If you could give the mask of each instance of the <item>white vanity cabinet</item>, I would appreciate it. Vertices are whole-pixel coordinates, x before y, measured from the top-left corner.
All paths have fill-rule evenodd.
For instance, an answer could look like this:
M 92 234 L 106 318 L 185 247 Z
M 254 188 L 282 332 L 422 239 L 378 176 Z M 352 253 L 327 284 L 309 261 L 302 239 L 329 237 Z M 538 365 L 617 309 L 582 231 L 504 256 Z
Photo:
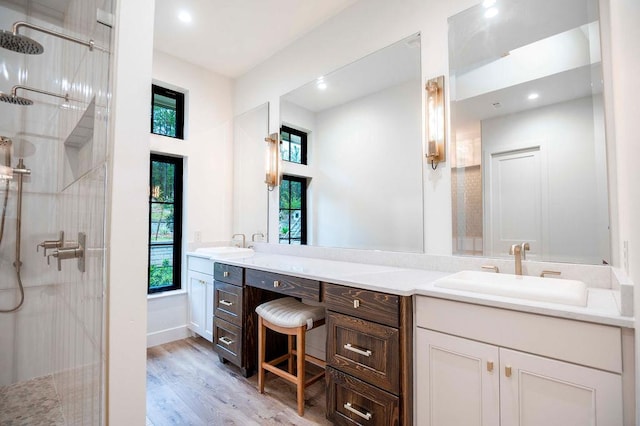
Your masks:
M 199 335 L 212 342 L 213 340 L 213 310 L 214 306 L 213 297 L 214 292 L 213 287 L 213 283 L 214 261 L 196 256 L 187 256 L 188 271 L 187 271 L 189 310 L 189 329 Z
M 620 328 L 613 327 L 418 296 L 416 300 L 416 424 L 428 426 L 450 426 L 467 425 L 498 426 L 525 425 L 529 426 L 576 425 L 614 426 L 623 424 Z

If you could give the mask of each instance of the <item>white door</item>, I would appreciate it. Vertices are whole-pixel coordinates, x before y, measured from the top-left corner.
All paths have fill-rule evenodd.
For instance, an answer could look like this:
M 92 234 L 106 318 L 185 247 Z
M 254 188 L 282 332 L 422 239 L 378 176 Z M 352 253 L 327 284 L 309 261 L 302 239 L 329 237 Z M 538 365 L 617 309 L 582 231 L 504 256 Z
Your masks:
M 416 424 L 427 426 L 499 426 L 499 349 L 494 346 L 448 335 L 418 328 L 416 332 L 416 359 L 417 387 L 416 392 L 417 420 Z
M 205 336 L 206 283 L 209 277 L 205 274 L 189 270 L 188 275 L 189 295 L 188 293 L 189 305 L 189 326 L 192 331 L 202 336 Z
M 521 149 L 488 153 L 487 163 L 489 168 L 487 175 L 485 206 L 485 234 L 487 238 L 485 256 L 506 256 L 511 245 L 529 242 L 530 250 L 525 254 L 533 260 L 544 254 L 543 236 L 547 221 L 547 188 L 546 167 L 540 146 L 534 146 Z
M 501 426 L 622 426 L 622 384 L 620 375 L 506 349 L 500 349 L 501 369 L 500 379 L 501 397 Z M 511 367 L 510 378 L 504 370 Z
M 214 296 L 214 285 L 213 280 L 210 276 L 206 281 L 205 288 L 205 302 L 204 333 L 203 337 L 204 337 L 211 342 L 213 342 L 213 338 Z

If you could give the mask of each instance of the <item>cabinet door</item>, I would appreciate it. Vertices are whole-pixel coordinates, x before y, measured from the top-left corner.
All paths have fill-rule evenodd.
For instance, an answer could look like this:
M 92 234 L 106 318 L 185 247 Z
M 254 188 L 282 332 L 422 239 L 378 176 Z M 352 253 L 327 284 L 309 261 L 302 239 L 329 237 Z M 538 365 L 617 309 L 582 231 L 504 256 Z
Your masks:
M 204 336 L 208 341 L 213 342 L 213 329 L 214 307 L 214 288 L 213 277 L 208 277 L 208 280 L 206 280 L 205 289 L 205 304 L 204 308 L 205 312 L 204 325 Z
M 206 289 L 207 281 L 211 281 L 211 275 L 208 275 L 193 271 L 188 271 L 188 284 L 189 316 L 189 328 L 194 332 L 204 337 L 205 336 L 206 312 Z
M 506 349 L 500 349 L 501 371 L 500 379 L 501 395 L 501 414 L 502 426 L 518 425 L 523 426 L 581 426 L 585 425 L 600 426 L 613 426 L 622 425 L 622 387 L 620 375 L 564 362 Z
M 416 328 L 416 372 L 417 376 L 416 397 L 416 424 L 427 426 L 496 426 L 500 425 L 499 388 L 499 349 L 494 346 L 423 329 Z

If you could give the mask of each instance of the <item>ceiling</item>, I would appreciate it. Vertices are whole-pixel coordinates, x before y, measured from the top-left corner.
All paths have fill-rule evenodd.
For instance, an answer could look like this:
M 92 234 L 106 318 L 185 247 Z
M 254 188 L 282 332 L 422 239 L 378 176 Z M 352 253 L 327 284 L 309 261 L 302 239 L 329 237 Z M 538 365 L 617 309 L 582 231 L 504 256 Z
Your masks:
M 158 50 L 231 78 L 240 76 L 322 23 L 357 1 L 353 0 L 156 0 L 155 12 L 154 48 Z M 192 19 L 190 23 L 182 22 L 177 16 L 182 10 L 191 14 Z

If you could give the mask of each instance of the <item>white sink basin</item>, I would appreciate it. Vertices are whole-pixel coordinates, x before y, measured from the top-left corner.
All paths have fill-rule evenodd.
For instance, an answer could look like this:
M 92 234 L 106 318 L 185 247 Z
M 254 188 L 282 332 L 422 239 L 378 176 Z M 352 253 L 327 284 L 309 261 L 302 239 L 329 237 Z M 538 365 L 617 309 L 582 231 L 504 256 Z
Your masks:
M 492 273 L 477 271 L 463 271 L 438 279 L 433 284 L 437 287 L 458 290 L 537 301 L 579 306 L 587 306 L 587 289 L 585 283 L 575 280 L 556 279 L 498 273 Z
M 221 247 L 209 247 L 199 248 L 194 252 L 204 255 L 208 256 L 214 259 L 222 259 L 236 257 L 244 257 L 252 255 L 255 252 L 249 248 L 243 248 L 231 246 L 223 246 Z

